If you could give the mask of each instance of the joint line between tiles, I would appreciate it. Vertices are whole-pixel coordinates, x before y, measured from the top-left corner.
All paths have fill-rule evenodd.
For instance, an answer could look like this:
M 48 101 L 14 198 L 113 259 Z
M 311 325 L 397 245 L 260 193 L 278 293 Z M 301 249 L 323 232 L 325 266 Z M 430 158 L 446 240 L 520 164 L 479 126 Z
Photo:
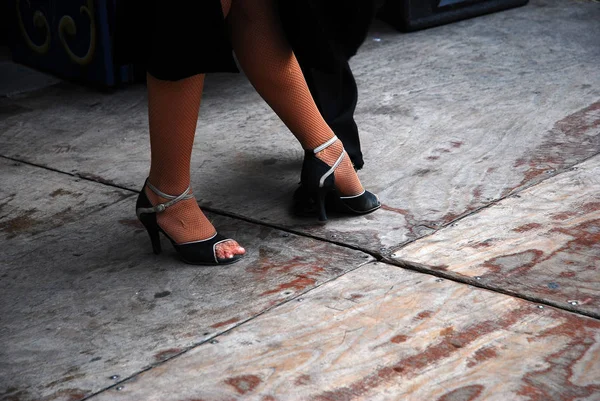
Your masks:
M 200 205 L 203 210 L 210 212 L 214 214 L 248 222 L 249 223 L 276 229 L 281 231 L 300 236 L 329 243 L 346 248 L 359 251 L 367 254 L 379 261 L 383 259 L 382 255 L 360 247 L 333 240 L 312 235 L 299 231 L 243 216 L 222 210 L 206 206 Z M 35 167 L 62 174 L 75 178 L 92 182 L 112 187 L 137 194 L 139 191 L 128 187 L 101 180 L 97 180 L 80 174 L 67 172 L 40 164 L 15 158 L 10 156 L 0 155 L 1 158 L 15 162 L 21 163 Z
M 87 401 L 105 392 L 113 390 L 122 385 L 126 385 L 131 380 L 153 369 L 163 365 L 201 346 L 209 343 L 213 340 L 221 336 L 225 335 L 241 326 L 251 322 L 265 314 L 266 314 L 291 302 L 297 301 L 301 298 L 323 286 L 363 267 L 378 261 L 367 261 L 338 275 L 294 296 L 284 300 L 254 315 L 243 321 L 237 323 L 228 329 L 213 335 L 200 342 L 188 346 L 179 353 L 173 355 L 166 359 L 151 365 L 113 384 L 95 392 L 80 400 Z
M 590 312 L 570 309 L 556 302 L 550 300 L 546 300 L 511 291 L 498 287 L 459 277 L 453 274 L 435 270 L 426 266 L 417 264 L 404 260 L 400 260 L 384 259 L 383 263 L 389 264 L 400 268 L 419 273 L 426 274 L 460 284 L 463 284 L 497 293 L 515 298 L 521 299 L 529 302 L 554 308 L 580 316 L 584 316 L 596 320 L 600 320 L 600 316 L 595 315 Z
M 596 319 L 598 318 L 586 312 L 577 312 L 552 303 L 523 295 L 514 293 L 495 287 L 487 287 L 481 284 L 461 279 L 452 275 L 447 275 L 431 269 L 416 266 L 406 261 L 395 261 L 387 258 L 382 254 L 357 246 L 305 233 L 299 231 L 243 216 L 233 213 L 205 206 L 201 208 L 215 214 L 278 230 L 300 236 L 328 243 L 345 248 L 362 252 L 371 256 L 378 262 L 388 263 L 403 268 L 421 273 L 429 274 L 455 282 L 469 285 L 533 302 L 553 307 L 562 310 Z M 512 196 L 519 194 L 528 189 L 539 185 L 584 163 L 600 154 L 598 152 L 578 162 L 563 168 L 534 183 L 524 186 L 492 202 L 451 221 L 432 232 L 409 241 L 394 250 L 399 250 L 415 242 L 433 235 L 438 231 L 493 206 L 498 203 Z M 0 155 L 1 158 L 25 164 L 88 181 L 116 188 L 138 194 L 139 191 L 120 185 L 83 176 L 76 173 L 71 173 L 35 163 L 18 159 L 8 156 Z M 341 277 L 354 269 L 337 277 Z
M 51 167 L 33 162 L 28 161 L 15 158 L 10 156 L 0 155 L 0 158 L 11 161 L 42 169 L 60 174 L 66 175 L 74 178 L 96 183 L 127 191 L 138 193 L 139 191 L 132 190 L 130 188 L 102 180 L 96 180 L 86 176 L 79 173 L 72 173 L 64 171 Z

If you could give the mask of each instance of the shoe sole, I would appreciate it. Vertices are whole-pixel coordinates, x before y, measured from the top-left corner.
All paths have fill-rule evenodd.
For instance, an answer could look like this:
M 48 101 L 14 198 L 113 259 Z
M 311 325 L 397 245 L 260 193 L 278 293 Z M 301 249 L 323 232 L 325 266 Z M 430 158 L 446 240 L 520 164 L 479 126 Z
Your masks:
M 200 266 L 215 266 L 230 265 L 238 262 L 243 259 L 244 259 L 245 255 L 245 254 L 240 256 L 231 258 L 232 259 L 222 259 L 221 258 L 219 262 L 196 262 L 190 261 L 185 259 L 179 255 L 180 260 L 187 264 L 191 265 Z

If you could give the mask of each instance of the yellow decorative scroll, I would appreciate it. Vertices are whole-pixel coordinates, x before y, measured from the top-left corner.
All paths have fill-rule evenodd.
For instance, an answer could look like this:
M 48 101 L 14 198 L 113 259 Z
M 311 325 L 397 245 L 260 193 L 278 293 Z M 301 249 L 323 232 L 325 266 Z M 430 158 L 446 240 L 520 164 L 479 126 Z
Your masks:
M 71 60 L 80 65 L 84 66 L 90 63 L 94 55 L 96 47 L 96 25 L 95 21 L 93 0 L 87 0 L 87 5 L 80 7 L 80 13 L 87 14 L 90 20 L 90 43 L 86 54 L 81 57 L 75 54 L 70 48 L 65 38 L 65 33 L 72 37 L 75 37 L 77 33 L 76 25 L 72 17 L 66 15 L 62 17 L 59 22 L 59 37 L 62 45 Z
M 33 15 L 33 23 L 36 28 L 40 29 L 44 28 L 46 34 L 44 43 L 40 45 L 35 44 L 31 39 L 24 25 L 20 8 L 21 0 L 16 0 L 16 4 L 18 21 L 20 31 L 28 47 L 33 51 L 39 54 L 46 54 L 49 49 L 51 37 L 49 24 L 46 18 L 42 12 L 38 10 L 35 11 Z M 26 0 L 28 5 L 30 6 L 29 0 Z

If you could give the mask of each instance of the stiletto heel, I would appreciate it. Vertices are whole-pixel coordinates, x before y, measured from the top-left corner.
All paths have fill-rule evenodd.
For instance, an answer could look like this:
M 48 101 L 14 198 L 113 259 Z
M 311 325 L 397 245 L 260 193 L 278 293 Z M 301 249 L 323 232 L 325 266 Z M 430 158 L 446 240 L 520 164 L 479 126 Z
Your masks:
M 376 195 L 366 190 L 360 194 L 352 196 L 339 196 L 335 188 L 335 169 L 341 164 L 346 154 L 344 150 L 331 167 L 315 155 L 336 142 L 338 138 L 334 136 L 332 139 L 312 150 L 306 150 L 301 175 L 301 186 L 294 195 L 294 212 L 299 215 L 304 216 L 317 214 L 319 221 L 323 222 L 327 221 L 326 210 L 326 198 L 334 204 L 337 210 L 353 214 L 367 214 L 379 209 L 381 205 Z
M 159 233 L 160 232 L 167 237 L 184 262 L 196 265 L 221 265 L 234 263 L 242 259 L 244 255 L 236 255 L 232 258 L 226 259 L 219 259 L 216 255 L 216 246 L 221 243 L 232 240 L 217 233 L 211 237 L 204 240 L 195 241 L 181 244 L 176 243 L 158 224 L 157 219 L 157 214 L 180 201 L 195 198 L 190 193 L 190 187 L 180 195 L 176 196 L 169 195 L 162 192 L 147 181 L 139 194 L 136 205 L 136 215 L 146 229 L 149 235 L 152 245 L 153 251 L 156 255 L 162 252 Z M 146 195 L 144 189 L 146 186 L 160 197 L 169 200 L 167 202 L 153 206 Z
M 327 188 L 321 188 L 318 192 L 318 197 L 319 217 L 319 221 L 322 222 L 326 222 L 327 220 L 326 210 L 325 205 L 325 201 L 328 190 Z
M 154 254 L 160 254 L 162 250 L 159 234 L 159 230 L 158 225 L 156 221 L 156 215 L 143 214 L 139 217 L 142 224 L 143 224 L 147 231 L 151 241 Z

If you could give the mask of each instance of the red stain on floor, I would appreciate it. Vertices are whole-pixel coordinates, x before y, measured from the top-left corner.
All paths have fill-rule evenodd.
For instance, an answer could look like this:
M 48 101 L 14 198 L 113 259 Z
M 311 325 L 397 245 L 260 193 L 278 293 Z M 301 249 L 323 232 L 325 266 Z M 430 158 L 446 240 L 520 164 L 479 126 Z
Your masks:
M 496 330 L 505 330 L 534 312 L 534 308 L 526 307 L 526 308 L 511 310 L 493 320 L 484 321 L 469 327 L 462 331 L 456 331 L 451 327 L 442 330 L 439 342 L 432 344 L 423 351 L 406 357 L 397 361 L 394 365 L 382 367 L 372 374 L 358 380 L 346 387 L 324 392 L 312 399 L 321 401 L 353 399 L 364 396 L 372 390 L 388 382 L 399 380 L 398 376 L 407 377 L 418 375 L 424 368 L 438 364 L 444 359 L 452 356 L 457 350 Z M 451 397 L 445 400 L 452 400 Z
M 485 347 L 480 349 L 475 352 L 472 358 L 470 358 L 467 364 L 467 367 L 470 368 L 477 365 L 482 362 L 487 360 L 492 359 L 497 357 L 497 353 L 495 347 L 489 346 L 491 347 Z
M 280 273 L 288 273 L 302 268 L 308 264 L 304 257 L 297 256 L 288 261 L 282 262 L 276 258 L 270 250 L 263 248 L 259 248 L 259 258 L 257 263 L 250 266 L 248 270 L 253 273 L 266 274 L 273 272 Z
M 215 328 L 215 329 L 223 327 L 239 322 L 240 319 L 237 317 L 235 317 L 228 320 L 222 322 L 216 323 L 210 326 L 211 328 Z
M 544 252 L 536 249 L 533 249 L 506 255 L 502 255 L 488 260 L 483 263 L 483 266 L 495 273 L 500 273 L 504 275 L 516 275 L 524 274 L 540 262 L 544 256 Z
M 289 282 L 280 284 L 274 289 L 263 292 L 260 296 L 264 296 L 279 293 L 283 291 L 288 290 L 300 291 L 306 288 L 306 287 L 314 285 L 316 283 L 316 279 L 305 276 L 300 276 Z
M 388 205 L 382 204 L 381 209 L 392 212 L 397 213 L 405 217 L 406 224 L 406 228 L 409 232 L 412 237 L 417 238 L 423 235 L 415 231 L 418 226 L 425 226 L 433 224 L 433 222 L 430 222 L 419 220 L 409 211 L 405 209 L 392 207 Z
M 305 385 L 311 382 L 311 378 L 310 375 L 304 374 L 296 378 L 295 383 L 298 387 L 299 386 Z
M 588 202 L 590 203 L 585 203 L 581 208 L 583 212 L 588 213 L 596 212 L 596 211 L 600 210 L 600 202 Z
M 517 233 L 522 233 L 540 228 L 542 227 L 542 225 L 538 223 L 529 223 L 524 225 L 523 225 L 513 229 L 512 231 L 519 232 Z
M 239 394 L 243 395 L 248 393 L 252 391 L 261 383 L 261 379 L 257 376 L 253 375 L 242 375 L 225 380 L 225 383 L 233 387 Z
M 13 218 L 0 223 L 0 231 L 1 231 L 7 234 L 7 239 L 11 239 L 24 232 L 31 231 L 43 222 L 43 220 L 38 219 L 30 217 L 37 212 L 37 209 L 33 208 L 21 212 L 21 214 Z
M 55 393 L 51 396 L 43 399 L 46 400 L 56 400 L 75 401 L 79 401 L 85 398 L 91 393 L 85 390 L 70 388 L 72 389 L 64 389 L 59 391 Z
M 83 195 L 80 193 L 75 193 L 71 191 L 63 189 L 64 188 L 60 188 L 50 193 L 50 197 L 54 198 L 58 196 L 62 196 L 71 195 L 74 197 L 79 197 Z
M 446 337 L 450 336 L 454 334 L 454 328 L 452 327 L 446 327 L 440 331 L 440 336 Z
M 600 329 L 600 322 L 567 314 L 562 314 L 558 317 L 558 312 L 552 311 L 556 318 L 562 320 L 562 324 L 548 329 L 538 334 L 536 338 L 551 338 L 560 337 L 570 339 L 569 343 L 544 358 L 544 368 L 529 372 L 523 377 L 523 384 L 517 393 L 531 401 L 544 401 L 556 399 L 567 401 L 573 401 L 583 399 L 587 399 L 595 394 L 600 394 L 600 384 L 581 386 L 574 384 L 572 378 L 574 367 L 580 363 L 596 343 L 593 333 Z
M 410 212 L 408 210 L 399 208 L 396 208 L 383 204 L 381 205 L 381 209 L 398 213 L 405 216 L 409 216 L 410 214 Z
M 163 361 L 172 357 L 182 352 L 183 350 L 179 348 L 171 348 L 157 353 L 154 357 L 156 361 Z
M 488 248 L 492 246 L 494 241 L 493 239 L 487 239 L 487 240 L 471 245 L 469 245 L 469 247 L 475 249 Z
M 600 256 L 593 249 L 599 249 L 600 245 L 600 219 L 595 219 L 593 220 L 587 221 L 573 227 L 563 228 L 557 228 L 550 230 L 550 233 L 561 233 L 572 237 L 573 239 L 560 249 L 554 252 L 551 257 L 560 252 L 577 253 L 584 251 L 597 262 L 600 262 Z
M 516 160 L 513 167 L 519 171 L 523 177 L 519 183 L 503 189 L 498 195 L 500 199 L 516 189 L 527 185 L 544 176 L 549 176 L 558 169 L 565 168 L 582 161 L 594 155 L 600 145 L 600 101 L 591 105 L 556 122 L 551 130 L 546 134 L 542 143 L 536 148 L 529 150 L 527 155 Z M 440 221 L 446 224 L 465 214 L 474 210 L 484 204 L 478 196 L 481 192 L 475 188 L 473 200 L 461 211 L 453 211 L 446 214 Z M 428 160 L 435 160 L 439 156 L 428 156 Z
M 144 227 L 141 222 L 137 219 L 122 219 L 118 221 L 121 225 L 127 226 L 140 229 L 143 229 Z
M 550 215 L 551 219 L 559 221 L 562 221 L 567 220 L 577 215 L 577 212 L 559 212 L 561 213 L 557 213 Z
M 414 320 L 423 320 L 428 318 L 435 312 L 428 310 L 420 312 L 414 317 Z
M 469 385 L 471 386 L 466 386 L 455 389 L 447 393 L 440 397 L 437 401 L 473 401 L 477 399 L 481 394 L 485 388 L 483 385 Z
M 593 155 L 600 139 L 598 128 L 600 128 L 600 101 L 589 106 L 558 121 L 550 131 L 536 153 L 532 154 L 530 158 L 521 158 L 514 163 L 514 168 L 528 167 L 523 173 L 524 177 L 520 184 L 513 189 L 529 183 L 539 176 L 554 169 L 565 167 Z M 582 147 L 582 140 L 589 141 L 586 145 Z
M 402 343 L 408 340 L 408 336 L 404 335 L 398 335 L 391 338 L 390 342 L 395 343 L 395 344 Z

